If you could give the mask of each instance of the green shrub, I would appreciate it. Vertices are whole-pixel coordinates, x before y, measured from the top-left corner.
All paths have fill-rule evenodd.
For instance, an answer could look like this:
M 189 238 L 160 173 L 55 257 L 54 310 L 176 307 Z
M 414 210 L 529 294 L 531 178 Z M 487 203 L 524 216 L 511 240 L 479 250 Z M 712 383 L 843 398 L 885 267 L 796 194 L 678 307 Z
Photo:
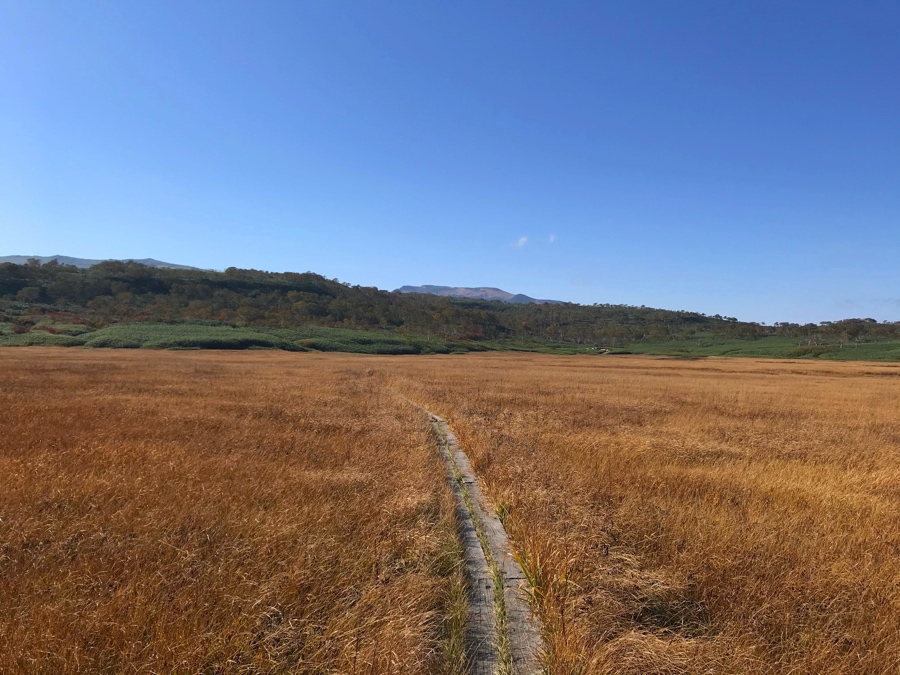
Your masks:
M 237 335 L 227 337 L 211 336 L 205 337 L 193 336 L 177 337 L 144 343 L 144 348 L 171 349 L 213 349 L 238 350 L 259 347 L 276 349 L 281 348 L 281 344 L 270 339 L 264 338 L 244 337 Z
M 84 340 L 81 338 L 65 335 L 49 333 L 45 331 L 38 331 L 19 334 L 0 336 L 0 346 L 62 346 L 67 347 L 84 345 Z
M 133 349 L 142 347 L 141 343 L 133 340 L 128 340 L 111 336 L 101 335 L 87 340 L 84 345 L 91 348 Z
M 58 333 L 73 336 L 85 335 L 85 334 L 93 332 L 92 328 L 83 324 L 68 324 L 59 323 L 51 325 Z
M 810 345 L 796 348 L 792 351 L 791 355 L 795 357 L 817 357 L 832 352 L 837 351 L 838 347 L 831 345 Z

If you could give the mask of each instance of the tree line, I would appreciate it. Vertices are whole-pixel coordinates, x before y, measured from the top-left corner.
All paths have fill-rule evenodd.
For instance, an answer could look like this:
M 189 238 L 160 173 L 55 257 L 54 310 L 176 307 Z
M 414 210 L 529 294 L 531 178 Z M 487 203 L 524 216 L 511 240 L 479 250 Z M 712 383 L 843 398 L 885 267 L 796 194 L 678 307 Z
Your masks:
M 109 261 L 86 268 L 32 260 L 23 265 L 0 263 L 0 321 L 25 329 L 47 316 L 100 328 L 112 323 L 201 321 L 264 327 L 292 327 L 310 325 L 353 329 L 382 330 L 452 339 L 474 340 L 535 339 L 614 347 L 642 341 L 655 342 L 704 336 L 747 339 L 776 335 L 798 340 L 798 344 L 821 344 L 827 341 L 856 342 L 900 338 L 900 323 L 879 323 L 871 319 L 855 319 L 817 324 L 778 323 L 768 326 L 717 315 L 610 304 L 519 304 L 383 291 L 372 287 L 354 286 L 313 273 L 275 273 L 250 269 L 229 268 L 223 272 L 148 267 L 138 263 Z

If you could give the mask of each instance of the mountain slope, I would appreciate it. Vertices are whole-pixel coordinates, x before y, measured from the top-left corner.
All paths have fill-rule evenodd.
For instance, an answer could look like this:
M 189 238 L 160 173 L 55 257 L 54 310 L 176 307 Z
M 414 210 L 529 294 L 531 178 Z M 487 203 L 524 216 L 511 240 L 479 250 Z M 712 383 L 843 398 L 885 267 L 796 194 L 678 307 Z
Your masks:
M 36 259 L 43 264 L 55 260 L 60 264 L 71 265 L 81 268 L 87 268 L 105 261 L 98 259 L 86 259 L 61 255 L 45 256 L 34 256 L 12 255 L 10 256 L 0 257 L 0 263 L 24 264 L 30 259 Z M 200 269 L 195 267 L 165 262 L 149 258 L 146 259 L 122 259 L 121 262 L 133 262 L 142 264 L 148 267 L 159 268 L 186 269 Z
M 535 299 L 523 294 L 513 294 L 494 287 L 456 287 L 429 285 L 414 286 L 406 285 L 396 290 L 397 292 L 427 294 L 450 297 L 486 300 L 498 300 L 509 303 L 522 304 L 532 303 L 541 304 L 565 304 L 561 301 L 541 299 Z
M 380 331 L 395 334 L 401 342 L 422 339 L 465 343 L 465 350 L 564 344 L 586 350 L 621 348 L 679 355 L 749 354 L 747 344 L 767 338 L 765 350 L 754 349 L 753 355 L 837 358 L 849 358 L 868 352 L 867 342 L 878 349 L 866 358 L 900 359 L 900 323 L 879 323 L 870 318 L 802 325 L 785 322 L 770 327 L 718 315 L 609 304 L 582 305 L 482 300 L 476 297 L 443 297 L 428 293 L 390 292 L 342 283 L 313 273 L 275 273 L 230 267 L 223 272 L 149 267 L 140 264 L 109 261 L 87 268 L 55 264 L 35 265 L 0 264 L 0 344 L 73 344 L 73 339 L 114 324 L 182 324 L 259 329 L 288 330 L 318 328 Z M 304 348 L 318 348 L 312 336 L 293 333 L 285 338 Z M 109 347 L 123 341 L 139 347 L 143 340 L 100 335 Z M 241 337 L 248 346 L 272 342 L 255 334 Z M 395 353 L 413 353 L 399 342 L 383 348 Z M 179 347 L 189 346 L 195 336 L 183 335 Z M 346 349 L 336 344 L 320 348 Z M 477 294 L 497 289 L 474 289 Z M 364 335 L 358 344 L 372 341 Z

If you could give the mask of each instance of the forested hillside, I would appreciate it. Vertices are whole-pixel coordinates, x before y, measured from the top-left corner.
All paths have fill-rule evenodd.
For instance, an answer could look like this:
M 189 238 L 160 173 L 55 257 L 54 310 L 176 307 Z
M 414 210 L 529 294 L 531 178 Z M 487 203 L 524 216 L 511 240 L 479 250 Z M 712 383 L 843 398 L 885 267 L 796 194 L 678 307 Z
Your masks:
M 385 331 L 440 339 L 474 341 L 541 340 L 604 347 L 620 347 L 631 344 L 690 340 L 695 337 L 753 340 L 771 335 L 794 339 L 798 345 L 862 342 L 900 338 L 900 323 L 879 323 L 869 319 L 853 319 L 832 323 L 799 325 L 787 323 L 766 326 L 722 316 L 620 305 L 516 304 L 392 292 L 342 283 L 313 273 L 278 273 L 232 268 L 222 272 L 147 267 L 137 263 L 108 261 L 86 269 L 61 264 L 32 261 L 24 265 L 0 264 L 0 331 L 7 334 L 37 331 L 96 330 L 116 323 L 143 322 L 165 323 L 197 321 L 261 328 L 291 328 L 315 326 L 356 330 Z

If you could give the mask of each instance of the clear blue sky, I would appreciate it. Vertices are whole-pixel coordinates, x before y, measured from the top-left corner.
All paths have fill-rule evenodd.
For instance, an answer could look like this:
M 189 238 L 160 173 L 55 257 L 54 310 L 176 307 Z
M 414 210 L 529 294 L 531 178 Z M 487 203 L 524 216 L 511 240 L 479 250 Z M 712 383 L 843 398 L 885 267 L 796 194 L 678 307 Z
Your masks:
M 820 321 L 852 316 L 900 320 L 900 2 L 677 1 L 561 2 L 221 1 L 0 1 L 0 254 L 147 257 L 217 269 L 234 266 L 281 271 L 314 271 L 346 282 L 392 289 L 404 284 L 490 285 L 539 297 L 687 309 L 760 321 Z

